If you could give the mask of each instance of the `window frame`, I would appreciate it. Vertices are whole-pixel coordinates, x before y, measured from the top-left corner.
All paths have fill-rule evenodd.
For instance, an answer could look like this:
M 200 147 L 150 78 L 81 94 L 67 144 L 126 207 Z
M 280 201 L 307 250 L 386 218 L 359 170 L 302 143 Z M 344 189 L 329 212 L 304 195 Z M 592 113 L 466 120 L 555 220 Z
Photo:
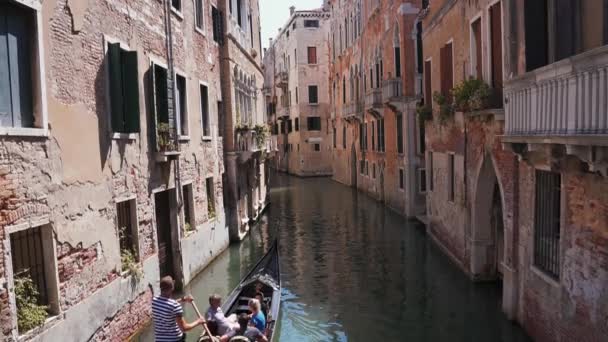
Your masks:
M 322 121 L 320 116 L 308 116 L 307 119 L 307 131 L 322 131 Z M 314 121 L 311 120 L 315 120 L 315 122 L 317 118 L 319 124 L 317 129 L 314 124 L 310 124 Z
M 307 46 L 307 64 L 310 65 L 316 65 L 318 64 L 317 47 L 315 46 Z M 312 54 L 310 53 L 313 52 Z
M 448 202 L 455 203 L 456 195 L 456 162 L 455 153 L 451 152 L 447 152 L 447 176 L 448 180 L 447 199 Z
M 179 129 L 178 130 L 178 136 L 179 140 L 190 140 L 190 125 L 189 110 L 188 79 L 187 75 L 179 69 L 175 68 L 173 77 L 174 85 L 173 87 L 175 103 L 179 105 L 180 112 L 177 113 L 177 105 L 174 109 L 174 114 L 176 117 L 176 125 Z M 184 129 L 182 119 L 182 111 L 183 109 L 179 103 L 180 100 L 177 96 L 177 83 L 178 77 L 184 78 L 184 93 L 185 115 L 185 129 Z M 184 130 L 185 134 L 182 134 L 182 130 Z
M 36 24 L 36 37 L 32 44 L 37 52 L 36 54 L 31 56 L 31 65 L 33 66 L 32 75 L 32 98 L 34 107 L 37 100 L 40 108 L 37 113 L 33 110 L 33 120 L 35 126 L 38 118 L 40 120 L 39 127 L 10 127 L 0 126 L 0 135 L 9 136 L 49 137 L 49 127 L 47 95 L 45 55 L 44 32 L 44 23 L 42 15 L 42 3 L 38 1 L 24 0 L 12 0 L 16 3 L 32 10 L 35 12 L 35 18 L 31 18 Z
M 203 141 L 209 141 L 213 139 L 213 134 L 211 122 L 212 122 L 211 116 L 211 109 L 210 102 L 211 104 L 210 88 L 208 83 L 199 79 L 198 85 L 199 91 L 199 106 L 201 125 L 200 124 L 201 130 L 201 136 Z M 203 118 L 202 97 L 202 92 L 201 94 L 202 87 L 206 87 L 207 91 L 207 120 L 209 135 L 205 135 L 205 123 Z
M 133 240 L 132 242 L 132 246 L 134 249 L 134 255 L 136 262 L 140 262 L 142 259 L 140 254 L 139 237 L 139 222 L 137 212 L 137 204 L 136 195 L 131 195 L 126 197 L 116 198 L 114 202 L 116 210 L 120 203 L 130 202 L 129 212 L 131 225 L 131 231 L 130 233 Z M 119 244 L 119 250 L 122 251 L 120 248 L 120 237 L 118 234 L 119 228 L 118 209 L 115 218 L 115 224 L 117 231 L 117 236 Z M 126 271 L 123 271 L 122 274 L 126 274 Z
M 108 50 L 109 50 L 109 44 L 119 44 L 121 49 L 128 51 L 132 51 L 139 52 L 136 50 L 131 49 L 128 44 L 121 40 L 107 35 L 103 35 L 104 45 L 104 63 L 106 80 L 105 81 L 105 92 L 106 114 L 107 119 L 110 124 L 107 127 L 112 140 L 136 140 L 140 137 L 142 120 L 141 122 L 142 103 L 139 104 L 140 109 L 138 115 L 138 119 L 140 128 L 140 132 L 124 133 L 113 131 L 112 122 L 112 116 L 110 84 L 110 74 Z M 139 76 L 137 86 L 140 87 Z M 141 98 L 141 89 L 138 89 Z
M 303 27 L 309 29 L 316 29 L 320 28 L 320 24 L 319 20 L 311 19 L 305 19 L 303 22 Z M 309 24 L 313 23 L 316 22 L 316 25 L 311 25 Z M 306 24 L 308 23 L 309 25 Z
M 204 36 L 206 36 L 205 28 L 205 24 L 206 20 L 205 15 L 206 11 L 205 10 L 205 4 L 206 0 L 194 0 L 194 11 L 195 31 L 196 31 Z M 197 19 L 197 10 L 200 10 L 200 17 L 202 22 L 199 23 Z
M 216 219 L 218 215 L 217 208 L 217 200 L 215 194 L 215 183 L 213 175 L 208 175 L 205 179 L 205 186 L 207 205 L 207 221 L 211 221 Z M 210 216 L 211 208 L 213 208 L 214 216 Z M 211 193 L 209 190 L 209 185 L 211 185 Z M 211 196 L 211 201 L 209 200 Z
M 191 180 L 182 182 L 182 201 L 181 224 L 183 228 L 182 230 L 185 236 L 186 232 L 186 228 L 185 230 L 186 224 L 186 209 L 191 221 L 189 224 L 191 225 L 192 232 L 197 230 L 196 223 L 196 212 L 194 204 L 195 199 L 193 182 L 194 181 Z M 188 195 L 188 208 L 186 208 L 186 195 L 184 190 L 189 186 Z
M 172 12 L 181 19 L 183 20 L 183 10 L 184 0 L 168 0 L 170 1 L 170 5 L 171 11 Z M 178 1 L 179 3 L 179 9 L 173 5 L 173 1 Z
M 58 270 L 57 249 L 57 244 L 56 240 L 53 236 L 53 230 L 48 216 L 43 216 L 31 220 L 27 222 L 15 225 L 5 226 L 4 246 L 8 246 L 8 257 L 5 258 L 5 274 L 8 290 L 8 301 L 9 309 L 13 317 L 17 318 L 17 311 L 15 294 L 13 290 L 15 288 L 14 275 L 12 256 L 11 235 L 26 230 L 40 228 L 43 242 L 48 242 L 42 244 L 46 287 L 48 305 L 50 309 L 50 313 L 46 321 L 52 320 L 60 316 L 62 312 L 60 302 L 61 296 Z M 19 332 L 16 323 L 12 329 L 16 334 L 20 336 L 28 332 Z M 42 329 L 45 329 L 43 325 Z
M 483 52 L 484 38 L 487 34 L 484 34 L 484 27 L 483 25 L 485 21 L 482 18 L 482 12 L 478 12 L 474 17 L 469 20 L 469 40 L 470 44 L 469 49 L 469 54 L 471 61 L 469 65 L 469 72 L 470 76 L 477 77 L 477 69 L 481 62 L 481 74 L 478 79 L 485 80 L 484 74 L 485 74 L 484 66 L 485 64 L 485 60 Z M 477 49 L 475 33 L 473 27 L 473 25 L 477 23 L 479 20 L 480 39 L 479 46 L 480 50 L 481 60 L 477 60 Z
M 434 190 L 434 177 L 433 179 L 434 169 L 433 156 L 434 152 L 432 151 L 428 151 L 427 153 L 426 162 L 427 164 L 426 169 L 431 171 L 427 171 L 427 192 L 433 192 Z
M 418 193 L 421 194 L 426 194 L 428 190 L 427 177 L 426 172 L 426 168 L 424 167 L 420 167 L 418 168 L 417 169 L 417 185 Z M 424 190 L 422 186 L 422 185 L 424 184 Z
M 319 103 L 319 89 L 318 85 L 308 85 L 308 104 L 311 105 L 318 105 Z M 313 87 L 316 91 L 315 92 L 315 98 L 316 102 L 311 102 L 311 89 L 313 89 Z
M 564 184 L 564 176 L 559 172 L 553 171 L 548 168 L 536 168 L 534 176 L 534 214 L 532 235 L 533 233 L 531 260 L 531 269 L 553 284 L 559 284 L 559 282 L 563 273 L 562 247 L 563 241 L 563 232 L 566 208 L 565 209 L 566 196 Z M 552 273 L 551 270 L 546 269 L 544 265 L 539 265 L 536 252 L 539 247 L 537 239 L 537 234 L 541 234 L 541 232 L 537 232 L 537 214 L 538 200 L 537 196 L 538 186 L 538 175 L 542 172 L 556 174 L 559 180 L 559 196 L 557 197 L 559 214 L 558 216 L 557 229 L 558 230 L 557 253 L 554 257 L 557 257 L 557 274 Z

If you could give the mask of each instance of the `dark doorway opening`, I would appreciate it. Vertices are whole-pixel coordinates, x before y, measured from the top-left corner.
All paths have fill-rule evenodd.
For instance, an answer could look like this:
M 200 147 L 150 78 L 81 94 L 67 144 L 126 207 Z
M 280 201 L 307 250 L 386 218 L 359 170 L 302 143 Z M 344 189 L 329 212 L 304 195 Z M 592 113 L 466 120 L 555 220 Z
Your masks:
M 167 190 L 155 194 L 155 209 L 158 244 L 158 252 L 160 275 L 161 278 L 168 275 L 176 279 L 173 256 L 174 258 L 173 247 L 171 213 L 171 199 L 170 195 L 173 190 Z

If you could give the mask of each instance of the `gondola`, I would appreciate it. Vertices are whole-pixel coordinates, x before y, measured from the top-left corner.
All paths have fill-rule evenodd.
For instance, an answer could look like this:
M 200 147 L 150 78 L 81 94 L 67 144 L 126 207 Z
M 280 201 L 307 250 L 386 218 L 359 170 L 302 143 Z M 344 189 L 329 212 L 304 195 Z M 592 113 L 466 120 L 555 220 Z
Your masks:
M 233 314 L 250 313 L 248 306 L 249 299 L 253 298 L 257 290 L 264 294 L 264 300 L 267 307 L 266 324 L 266 335 L 269 341 L 273 341 L 277 321 L 279 317 L 281 296 L 280 270 L 278 244 L 276 238 L 268 251 L 242 280 L 238 285 L 225 300 L 222 309 L 226 317 Z M 206 341 L 203 335 L 199 341 Z

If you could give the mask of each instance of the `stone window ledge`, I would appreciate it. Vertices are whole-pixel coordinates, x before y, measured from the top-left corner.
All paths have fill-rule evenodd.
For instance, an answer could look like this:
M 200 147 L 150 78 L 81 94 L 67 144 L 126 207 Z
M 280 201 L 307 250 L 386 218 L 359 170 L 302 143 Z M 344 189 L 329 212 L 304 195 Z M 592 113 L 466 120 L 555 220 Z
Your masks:
M 139 133 L 112 133 L 112 140 L 137 140 L 139 137 Z
M 0 127 L 0 136 L 11 136 L 34 137 L 43 137 L 45 138 L 49 136 L 49 132 L 47 129 L 39 128 L 31 128 L 9 127 Z
M 202 139 L 204 141 L 212 141 L 213 137 L 211 136 L 203 136 Z

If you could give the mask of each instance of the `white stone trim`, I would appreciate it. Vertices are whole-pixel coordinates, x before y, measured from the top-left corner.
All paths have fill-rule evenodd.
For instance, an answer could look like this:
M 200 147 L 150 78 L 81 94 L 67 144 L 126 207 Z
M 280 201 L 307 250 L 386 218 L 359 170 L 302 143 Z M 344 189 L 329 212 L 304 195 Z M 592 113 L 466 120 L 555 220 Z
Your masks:
M 50 224 L 49 216 L 45 215 L 35 220 L 15 225 L 5 227 L 5 237 L 2 242 L 4 246 L 5 276 L 6 286 L 8 293 L 9 308 L 13 318 L 11 334 L 14 340 L 17 340 L 19 335 L 22 335 L 28 332 L 19 332 L 17 325 L 17 313 L 16 300 L 14 290 L 14 272 L 12 264 L 12 251 L 10 238 L 11 234 L 29 229 L 40 227 L 43 241 L 42 246 L 45 272 L 49 305 L 52 312 L 51 316 L 45 321 L 48 322 L 61 314 L 59 283 L 57 260 L 56 253 L 57 249 L 53 230 Z M 45 325 L 39 328 L 45 330 Z
M 15 2 L 31 9 L 35 11 L 36 29 L 36 43 L 32 53 L 37 52 L 35 58 L 32 58 L 32 64 L 36 64 L 32 74 L 37 74 L 37 79 L 33 79 L 32 84 L 33 92 L 32 97 L 33 101 L 39 100 L 40 108 L 40 114 L 33 113 L 34 123 L 36 123 L 38 117 L 40 120 L 38 127 L 0 127 L 0 135 L 13 136 L 24 136 L 45 137 L 49 135 L 49 125 L 46 87 L 46 76 L 45 53 L 44 35 L 43 30 L 44 24 L 42 16 L 42 4 L 40 0 L 12 0 Z
M 141 260 L 139 241 L 139 228 L 138 205 L 136 195 L 130 195 L 125 197 L 115 199 L 115 209 L 118 204 L 124 202 L 131 202 L 130 212 L 130 216 L 132 227 L 131 232 L 133 239 L 133 245 L 136 249 L 135 257 L 137 262 L 140 262 Z M 120 239 L 118 223 L 118 213 L 116 213 L 115 218 L 115 225 L 117 233 L 118 249 L 120 253 Z M 117 269 L 122 269 L 122 265 L 118 264 L 119 268 Z
M 484 48 L 484 32 L 483 28 L 484 28 L 483 12 L 479 11 L 478 13 L 469 20 L 469 58 L 471 62 L 469 64 L 469 76 L 473 76 L 476 72 L 476 68 L 479 63 L 482 63 L 482 79 L 484 74 L 484 52 L 483 54 Z M 478 61 L 476 58 L 475 50 L 474 33 L 472 28 L 473 24 L 478 20 L 480 20 L 480 36 L 481 42 L 480 46 L 481 50 L 482 60 Z M 471 61 L 475 60 L 475 66 Z
M 185 134 L 181 134 L 182 128 L 181 115 L 175 115 L 178 137 L 179 140 L 190 140 L 190 112 L 188 106 L 189 101 L 188 88 L 188 78 L 187 74 L 178 68 L 174 67 L 174 73 L 173 78 L 174 82 L 173 93 L 174 98 L 176 105 L 179 100 L 177 97 L 177 76 L 182 77 L 185 81 L 184 89 L 185 93 L 185 108 L 180 108 L 181 112 L 185 109 L 186 125 Z

